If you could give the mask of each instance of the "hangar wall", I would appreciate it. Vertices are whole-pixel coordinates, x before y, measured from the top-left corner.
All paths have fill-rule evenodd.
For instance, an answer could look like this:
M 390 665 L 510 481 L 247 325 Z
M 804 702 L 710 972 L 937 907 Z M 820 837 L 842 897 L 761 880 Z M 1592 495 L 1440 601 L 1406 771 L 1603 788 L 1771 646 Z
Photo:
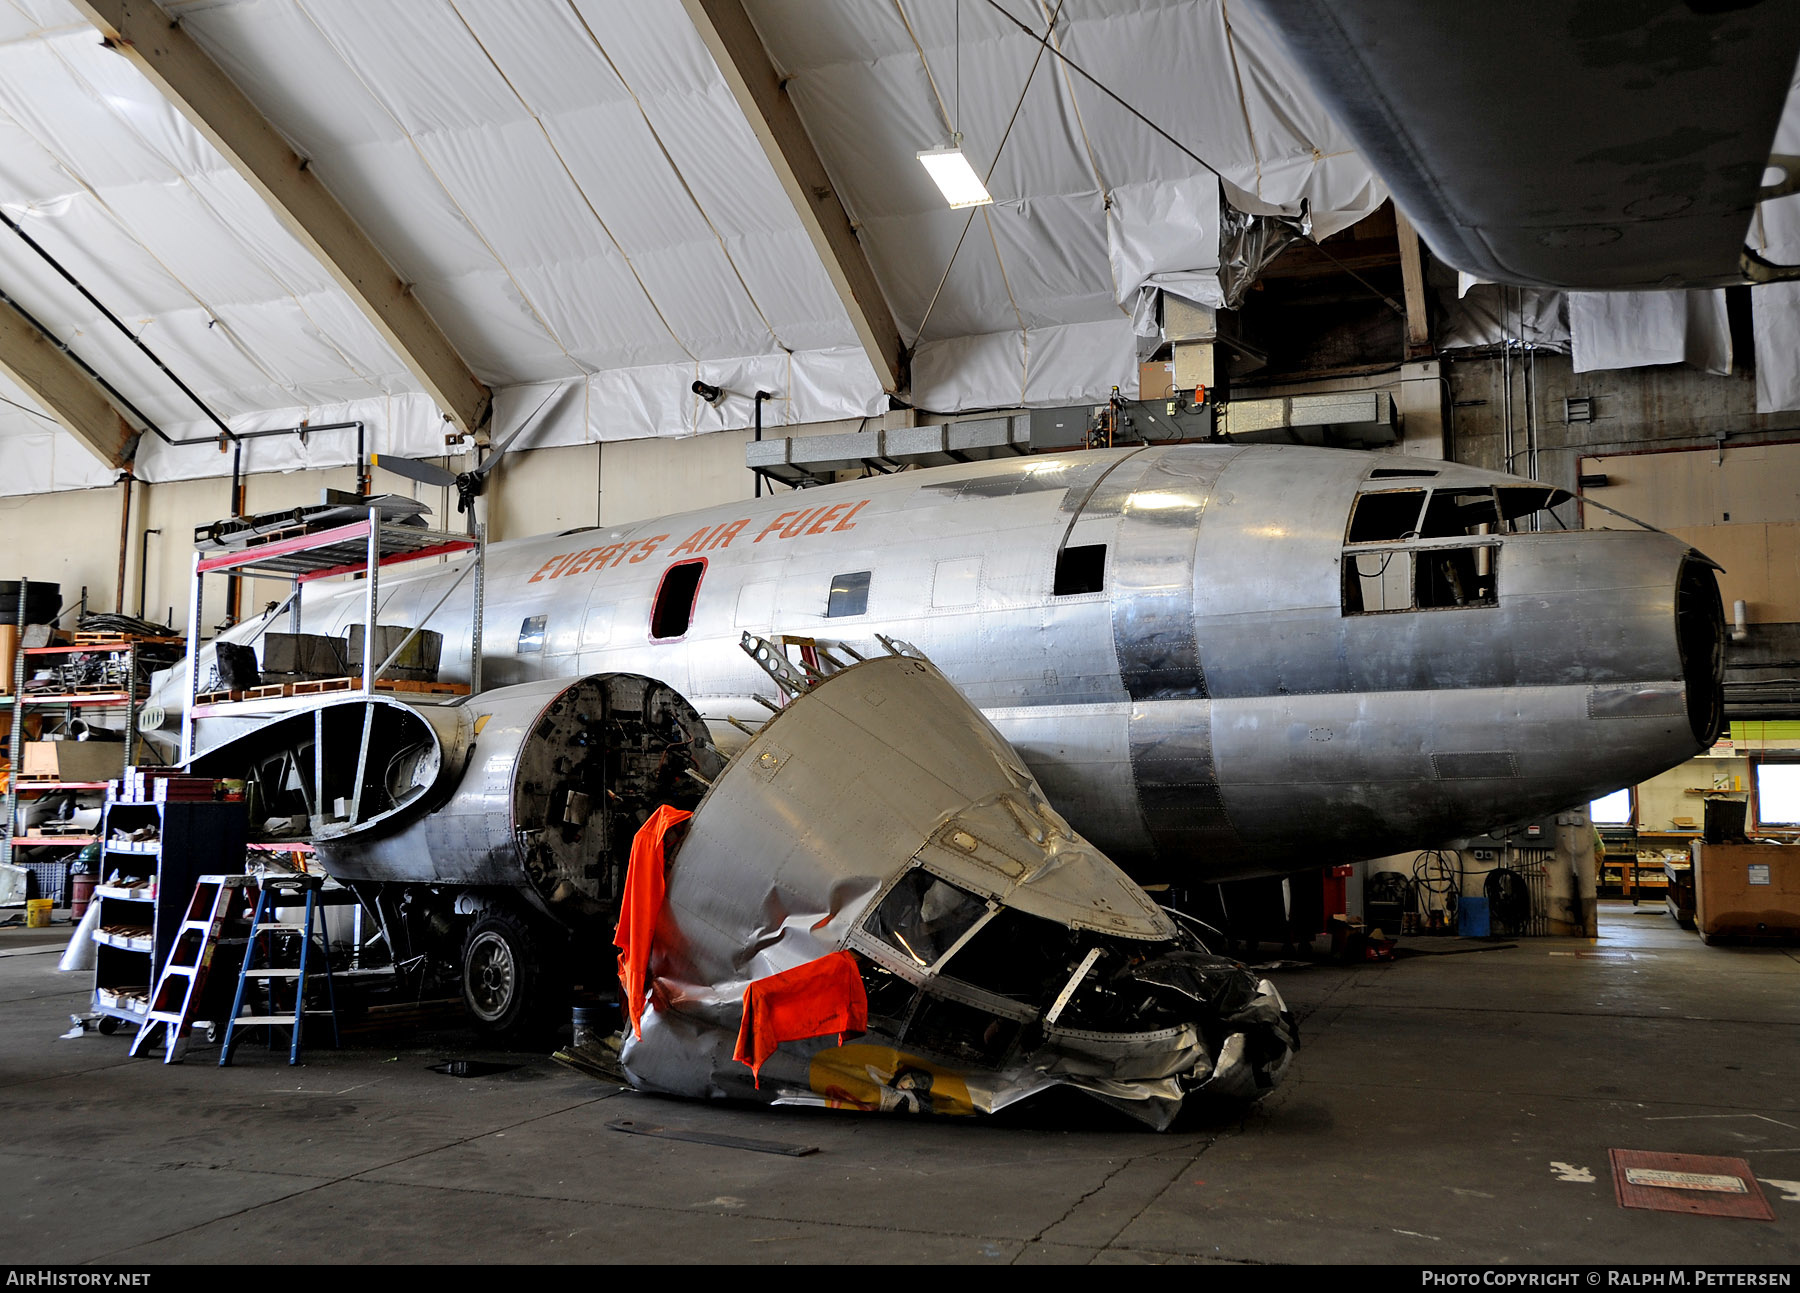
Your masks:
M 1800 442 L 1728 443 L 1724 446 L 1583 457 L 1582 472 L 1607 477 L 1606 485 L 1587 487 L 1589 496 L 1630 515 L 1650 519 L 1696 546 L 1725 568 L 1718 581 L 1725 602 L 1746 601 L 1748 622 L 1762 624 L 1800 622 Z
M 716 433 L 684 439 L 635 440 L 512 452 L 496 472 L 486 497 L 490 535 L 496 541 L 600 524 L 614 524 L 753 496 L 754 480 L 744 465 L 743 445 L 754 436 L 748 431 Z M 57 581 L 71 603 L 86 585 L 91 609 L 110 612 L 115 606 L 123 487 L 114 487 L 0 498 L 0 578 Z M 151 529 L 144 597 L 146 617 L 160 621 L 171 612 L 176 629 L 185 630 L 193 529 L 230 513 L 229 478 L 133 485 L 123 609 L 136 614 L 145 529 Z M 355 490 L 355 470 L 348 468 L 246 475 L 246 512 L 255 513 L 316 504 L 323 489 Z M 455 530 L 461 524 L 453 491 L 427 487 L 377 469 L 374 489 L 419 498 L 432 507 L 432 523 Z M 242 600 L 246 612 L 287 594 L 286 584 L 253 580 Z M 857 419 L 778 428 L 781 435 L 815 435 L 857 430 Z M 224 584 L 209 580 L 207 624 L 220 622 Z

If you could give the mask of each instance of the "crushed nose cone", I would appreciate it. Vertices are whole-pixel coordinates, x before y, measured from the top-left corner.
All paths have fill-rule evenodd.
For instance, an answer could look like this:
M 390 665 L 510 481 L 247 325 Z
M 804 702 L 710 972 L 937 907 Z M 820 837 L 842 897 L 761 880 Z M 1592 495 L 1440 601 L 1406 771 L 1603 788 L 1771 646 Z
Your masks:
M 721 773 L 667 850 L 634 850 L 632 865 L 661 871 L 632 881 L 663 894 L 655 920 L 620 929 L 624 990 L 639 1020 L 620 1057 L 626 1074 L 637 1087 L 685 1095 L 950 1114 L 992 1112 L 1055 1086 L 1074 1087 L 1159 1128 L 1167 1126 L 1193 1091 L 1254 1100 L 1281 1079 L 1297 1035 L 1275 988 L 1234 962 L 1211 955 L 1051 808 L 1016 752 L 935 668 L 904 645 L 826 676 L 770 668 L 771 643 L 744 644 L 792 697 Z

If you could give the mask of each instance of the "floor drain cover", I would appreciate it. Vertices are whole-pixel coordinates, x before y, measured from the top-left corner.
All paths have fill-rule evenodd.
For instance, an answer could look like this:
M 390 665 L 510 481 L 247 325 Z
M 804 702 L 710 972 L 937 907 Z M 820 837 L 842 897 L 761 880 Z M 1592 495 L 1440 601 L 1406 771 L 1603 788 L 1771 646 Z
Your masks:
M 1773 1213 L 1746 1161 L 1742 1159 L 1613 1149 L 1609 1151 L 1617 1200 L 1621 1207 L 1773 1221 Z

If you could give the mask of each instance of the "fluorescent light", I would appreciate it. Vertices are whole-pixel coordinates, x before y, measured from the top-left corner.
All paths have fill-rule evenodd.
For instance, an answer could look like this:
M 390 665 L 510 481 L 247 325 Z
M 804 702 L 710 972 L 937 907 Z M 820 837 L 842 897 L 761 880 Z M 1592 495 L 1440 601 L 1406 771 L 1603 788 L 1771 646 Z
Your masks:
M 952 209 L 991 204 L 993 199 L 958 145 L 919 151 L 917 157 L 925 167 Z

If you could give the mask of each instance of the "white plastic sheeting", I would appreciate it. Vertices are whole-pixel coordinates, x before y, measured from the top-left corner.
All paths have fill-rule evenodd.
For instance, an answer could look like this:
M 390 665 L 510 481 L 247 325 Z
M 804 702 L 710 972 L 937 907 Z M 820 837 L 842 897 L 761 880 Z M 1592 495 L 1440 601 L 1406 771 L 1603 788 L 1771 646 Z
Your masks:
M 1218 184 L 1210 175 L 1165 183 L 1136 184 L 1114 187 L 1107 211 L 1108 252 L 1111 269 L 1120 294 L 1120 304 L 1132 305 L 1136 331 L 1148 335 L 1153 329 L 1146 324 L 1154 318 L 1153 293 L 1166 290 L 1195 303 L 1217 309 L 1226 304 L 1219 278 L 1221 218 Z
M 1567 296 L 1573 370 L 1577 372 L 1682 363 L 1707 372 L 1728 376 L 1732 366 L 1732 351 L 1724 291 L 1720 290 L 1670 291 L 1573 292 Z
M 1470 281 L 1458 283 L 1458 290 L 1439 292 L 1441 309 L 1436 338 L 1437 347 L 1444 350 L 1480 348 L 1501 345 L 1526 346 L 1565 354 L 1571 346 L 1566 294 L 1560 292 Z
M 1752 325 L 1755 344 L 1757 412 L 1762 413 L 1800 409 L 1800 282 L 1762 285 L 1752 289 Z M 1800 194 L 1761 203 L 1751 230 L 1750 244 L 1768 261 L 1782 265 L 1800 265 Z M 1798 73 L 1773 144 L 1774 153 L 1800 154 L 1800 73 Z
M 816 252 L 678 0 L 166 0 L 171 11 L 278 128 L 388 258 L 478 376 L 497 390 L 496 437 L 555 385 L 573 392 L 522 442 L 537 446 L 748 427 L 760 388 L 768 426 L 877 414 L 887 402 Z M 1146 286 L 1205 299 L 1217 256 L 1218 179 L 1058 61 L 982 0 L 962 0 L 959 78 L 956 0 L 822 6 L 806 0 L 750 0 L 749 8 L 852 217 L 905 338 L 914 340 L 936 296 L 915 362 L 915 403 L 937 409 L 1095 401 L 1136 373 L 1128 310 Z M 446 427 L 398 357 L 235 170 L 63 0 L 9 0 L 0 7 L 0 203 L 237 430 L 361 419 L 374 452 L 439 456 Z M 1244 210 L 1297 214 L 1304 200 L 1321 235 L 1372 211 L 1384 194 L 1252 16 L 1226 0 L 1065 0 L 1054 39 L 1074 59 L 1223 174 L 1226 196 Z M 0 282 L 176 440 L 216 440 L 217 427 L 15 236 L 0 229 Z M 973 214 L 949 211 L 913 157 L 959 122 L 977 165 L 992 163 L 1015 106 L 1020 108 L 990 183 L 998 202 Z M 247 441 L 244 463 L 256 471 L 344 464 L 355 453 L 353 432 Z M 231 455 L 145 438 L 135 469 L 150 480 L 228 473 Z M 45 444 L 42 424 L 0 419 L 0 463 Z M 1035 0 L 1002 0 L 1033 31 L 1047 30 L 1051 8 Z M 695 377 L 735 392 L 716 408 L 690 394 Z M 41 484 L 41 469 L 0 479 L 0 492 Z M 54 467 L 58 483 L 90 476 Z

